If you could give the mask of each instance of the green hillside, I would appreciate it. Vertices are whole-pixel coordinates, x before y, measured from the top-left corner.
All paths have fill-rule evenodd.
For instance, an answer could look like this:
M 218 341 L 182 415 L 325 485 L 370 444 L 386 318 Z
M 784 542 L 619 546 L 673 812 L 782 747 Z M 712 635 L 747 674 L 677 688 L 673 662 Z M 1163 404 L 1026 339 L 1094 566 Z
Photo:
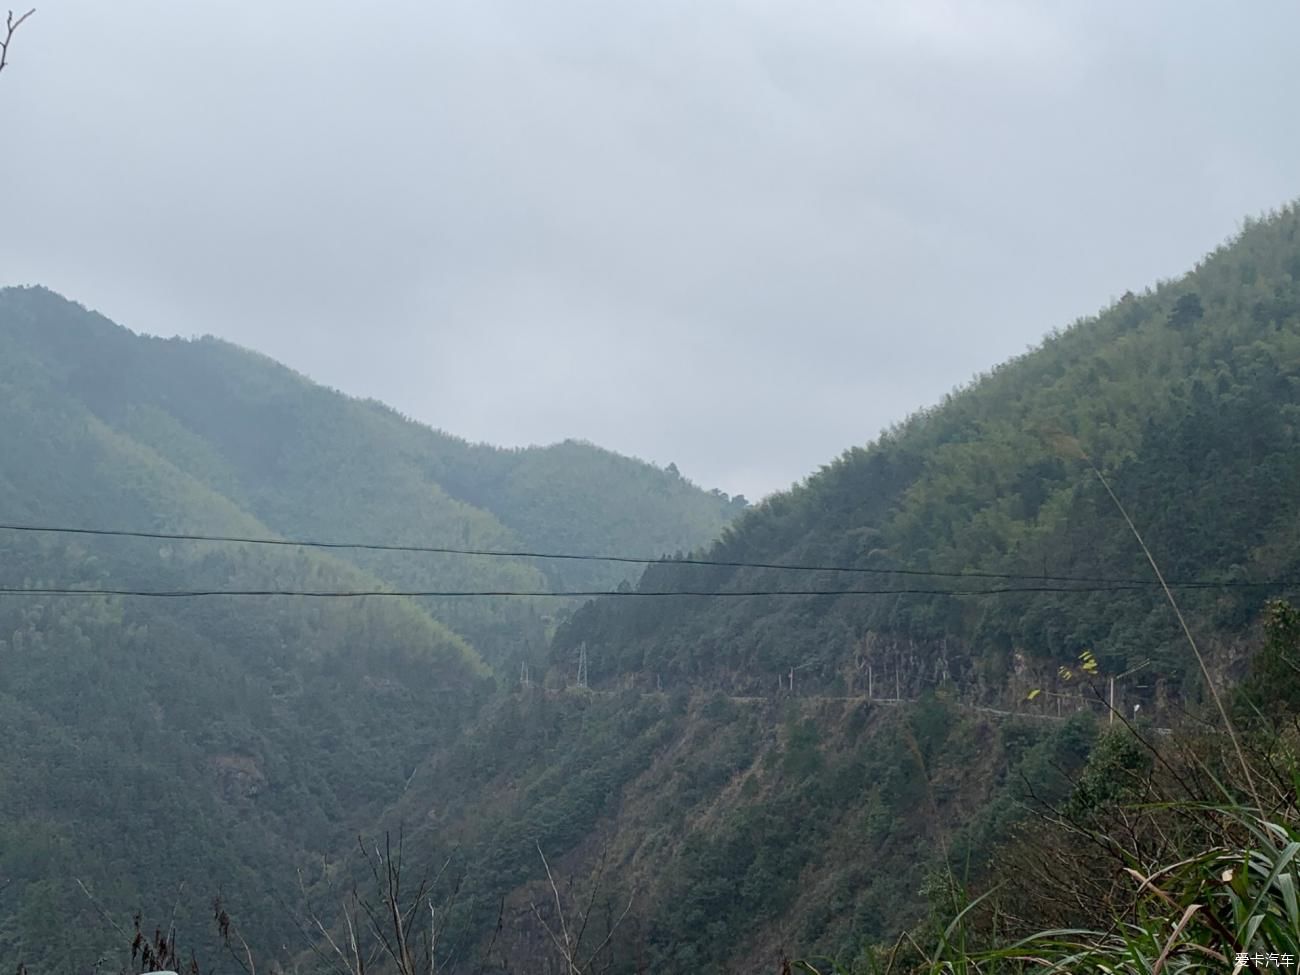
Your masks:
M 509 452 L 467 444 L 318 388 L 277 366 L 221 343 L 141 340 L 42 291 L 6 292 L 3 453 L 0 489 L 19 519 L 478 546 L 691 552 L 701 560 L 863 569 L 796 572 L 663 560 L 633 583 L 644 592 L 813 590 L 818 595 L 603 597 L 578 608 L 428 602 L 180 601 L 0 599 L 5 732 L 19 742 L 0 765 L 0 945 L 49 945 L 50 917 L 96 918 L 76 878 L 120 911 L 167 911 L 178 879 L 221 894 L 261 958 L 320 969 L 294 904 L 327 902 L 369 872 L 354 836 L 403 835 L 408 873 L 432 876 L 440 971 L 562 972 L 560 914 L 601 954 L 584 972 L 780 973 L 784 957 L 854 954 L 951 914 L 955 870 L 976 885 L 1000 871 L 1028 804 L 1072 803 L 1094 816 L 1110 814 L 1133 754 L 1104 731 L 1112 677 L 1116 709 L 1173 750 L 1205 719 L 1205 681 L 1108 483 L 1170 579 L 1217 682 L 1228 685 L 1247 672 L 1267 600 L 1300 591 L 1300 209 L 1291 207 L 1249 226 L 1184 277 L 1123 298 L 749 511 L 706 543 L 737 503 L 581 444 Z M 151 586 L 306 585 L 614 585 L 620 573 L 597 565 L 442 559 L 116 540 L 4 538 L 10 579 Z M 1292 694 L 1293 638 L 1244 689 L 1238 707 L 1281 708 Z M 1285 774 L 1297 743 L 1248 743 Z M 200 899 L 190 906 L 186 931 L 207 951 Z M 516 675 L 519 658 L 536 661 L 531 687 L 491 676 Z M 1222 775 L 1217 726 L 1202 777 Z M 590 687 L 574 687 L 574 658 L 588 659 Z M 1017 920 L 1060 917 L 1038 904 Z M 998 904 L 1027 908 L 1016 886 Z
M 483 953 L 494 970 L 544 972 L 561 960 L 531 905 L 547 904 L 546 923 L 588 927 L 588 952 L 613 935 L 600 961 L 610 972 L 779 973 L 781 954 L 852 953 L 859 945 L 892 937 L 922 916 L 939 849 L 949 848 L 960 863 L 984 855 L 1014 824 L 1028 784 L 1044 797 L 1060 796 L 1088 753 L 1095 731 L 1088 716 L 1049 722 L 984 713 L 940 696 L 902 707 L 856 699 L 572 691 L 551 694 L 535 687 L 493 702 L 465 736 L 434 752 L 382 823 L 390 832 L 406 827 L 413 873 L 435 873 L 448 863 L 438 895 L 454 902 L 442 935 L 472 971 Z M 539 851 L 546 856 L 564 902 L 557 914 Z M 493 938 L 504 896 L 505 935 Z
M 349 846 L 400 795 L 421 759 L 468 724 L 501 675 L 516 678 L 520 659 L 541 655 L 562 601 L 502 600 L 80 597 L 0 594 L 0 923 L 0 956 L 55 972 L 84 966 L 117 941 L 98 908 L 176 910 L 186 929 L 206 936 L 208 904 L 216 890 L 253 913 L 248 935 L 260 945 L 285 944 L 283 904 L 303 863 Z M 671 472 L 581 444 L 513 451 L 474 446 L 319 386 L 267 359 L 219 341 L 142 338 L 41 288 L 0 290 L 0 523 L 480 548 L 543 549 L 557 544 L 594 552 L 608 535 L 631 551 L 650 555 L 696 546 L 717 533 L 742 502 L 700 490 Z M 575 581 L 529 560 L 409 555 L 0 531 L 0 586 L 8 588 L 419 590 L 550 589 Z M 585 585 L 612 588 L 625 574 L 617 566 L 586 562 Z
M 53 437 L 58 425 L 99 424 L 127 450 L 143 450 L 219 497 L 217 505 L 249 516 L 277 536 L 392 544 L 644 555 L 652 557 L 693 547 L 717 535 L 746 502 L 701 490 L 675 473 L 582 443 L 512 450 L 471 444 L 403 418 L 379 403 L 349 399 L 263 357 L 215 339 L 183 340 L 140 337 L 41 288 L 0 291 L 0 319 L 10 410 L 24 410 L 34 440 L 12 454 L 12 482 L 0 500 L 8 521 L 159 530 L 212 531 L 213 506 L 198 498 L 176 501 L 153 483 L 151 468 L 124 458 L 120 467 L 85 472 L 86 459 L 60 448 Z M 423 590 L 613 588 L 636 567 L 606 563 L 399 555 L 336 549 L 336 554 L 397 587 Z M 509 672 L 525 646 L 540 652 L 554 602 L 428 603 L 426 608 L 470 641 L 485 658 Z
M 1300 212 L 1292 207 L 1247 229 L 1183 278 L 1122 299 L 1096 317 L 1051 334 L 1038 349 L 1000 366 L 864 447 L 851 449 L 800 486 L 751 510 L 702 554 L 707 559 L 858 567 L 875 574 L 784 573 L 664 564 L 651 567 L 640 581 L 642 589 L 977 589 L 1032 585 L 1085 588 L 1036 576 L 1152 581 L 1145 558 L 1081 452 L 1105 474 L 1171 580 L 1257 582 L 1300 576 L 1300 319 Z M 1170 694 L 1185 690 L 1190 662 L 1177 627 L 1157 589 L 1115 591 L 961 597 L 903 595 L 707 600 L 598 601 L 583 611 L 555 642 L 559 654 L 584 641 L 591 649 L 591 676 L 615 682 L 656 675 L 664 682 L 767 689 L 793 666 L 813 688 L 865 683 L 867 664 L 892 683 L 895 670 L 912 692 L 937 685 L 943 674 L 966 700 L 999 700 L 1031 678 L 1038 683 L 1091 648 L 1107 672 L 1118 673 L 1150 658 L 1145 691 L 1133 690 L 1132 701 L 1153 703 L 1157 683 Z M 1228 638 L 1252 620 L 1265 599 L 1279 588 L 1185 590 L 1184 599 L 1207 634 Z M 1018 573 L 1018 580 L 929 574 L 925 573 Z
M 521 918 L 517 966 L 547 938 L 526 908 L 547 892 L 535 844 L 582 893 L 597 884 L 617 905 L 633 899 L 614 971 L 780 972 L 780 955 L 853 954 L 863 943 L 887 942 L 943 904 L 944 858 L 965 877 L 980 878 L 1026 806 L 1066 797 L 1099 729 L 1112 675 L 1119 710 L 1167 728 L 1201 720 L 1204 683 L 1142 552 L 1084 455 L 1112 485 L 1176 589 L 1217 680 L 1234 680 L 1259 642 L 1257 622 L 1266 599 L 1300 591 L 1300 423 L 1300 211 L 1291 208 L 1252 225 L 1183 278 L 1122 299 L 1095 318 L 1080 321 L 864 447 L 851 450 L 794 490 L 761 503 L 697 556 L 712 560 L 906 570 L 910 574 L 789 572 L 667 562 L 650 567 L 637 585 L 644 591 L 886 588 L 887 594 L 594 600 L 561 627 L 552 644 L 553 685 L 570 682 L 572 656 L 585 646 L 593 689 L 497 704 L 467 737 L 425 764 L 388 821 L 432 824 L 431 860 L 459 849 L 485 941 L 503 889 Z M 898 590 L 1032 589 L 967 597 L 903 593 Z M 473 786 L 448 804 L 438 784 L 463 779 Z

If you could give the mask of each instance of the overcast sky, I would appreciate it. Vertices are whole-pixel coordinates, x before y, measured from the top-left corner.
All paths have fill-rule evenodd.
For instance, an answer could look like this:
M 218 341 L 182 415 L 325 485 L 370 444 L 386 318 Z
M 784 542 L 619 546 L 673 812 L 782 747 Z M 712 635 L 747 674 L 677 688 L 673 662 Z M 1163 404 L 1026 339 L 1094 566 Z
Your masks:
M 1180 273 L 1254 215 L 1300 194 L 1299 7 L 1292 3 L 1125 2 L 588 0 L 417 2 L 36 0 L 39 9 L 15 39 L 0 88 L 0 284 L 43 283 L 138 331 L 167 335 L 212 333 L 261 351 L 347 393 L 378 398 L 423 421 L 471 439 L 516 445 L 578 437 L 679 469 L 700 484 L 757 497 L 795 481 L 982 370 L 1129 289 Z

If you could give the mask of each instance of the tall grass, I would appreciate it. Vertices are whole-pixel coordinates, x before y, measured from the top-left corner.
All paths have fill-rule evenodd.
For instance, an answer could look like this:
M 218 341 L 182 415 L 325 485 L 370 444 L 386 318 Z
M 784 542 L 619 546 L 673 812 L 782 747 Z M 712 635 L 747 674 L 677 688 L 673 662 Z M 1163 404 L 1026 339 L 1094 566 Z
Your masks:
M 1096 972 L 1117 975 L 1179 975 L 1192 972 L 1263 973 L 1300 970 L 1300 770 L 1256 765 L 1257 777 L 1288 775 L 1292 786 L 1268 814 L 1261 814 L 1245 796 L 1239 802 L 1216 780 L 1204 758 L 1191 760 L 1220 796 L 1213 802 L 1191 798 L 1131 804 L 1093 825 L 1089 840 L 1119 862 L 1118 878 L 1128 888 L 1117 895 L 1082 903 L 1098 886 L 1075 886 L 1081 909 L 1094 915 L 1096 926 L 1043 929 L 1022 937 L 1011 936 L 999 887 L 965 903 L 942 928 L 932 928 L 927 944 L 914 931 L 889 947 L 870 950 L 850 962 L 811 958 L 791 968 L 802 975 L 1010 975 Z M 1101 863 L 1094 852 L 1059 858 L 1062 874 Z M 1085 830 L 1057 819 L 1055 826 L 1083 841 Z M 1000 866 L 1003 873 L 1017 871 L 1021 862 L 1013 854 Z M 1054 854 L 1062 848 L 1039 837 L 1040 849 Z M 1012 894 L 1012 905 L 1028 896 L 1023 885 Z M 1152 840 L 1164 859 L 1152 864 Z M 1131 824 L 1123 830 L 1113 828 L 1120 821 Z M 1191 780 L 1179 775 L 1183 787 Z

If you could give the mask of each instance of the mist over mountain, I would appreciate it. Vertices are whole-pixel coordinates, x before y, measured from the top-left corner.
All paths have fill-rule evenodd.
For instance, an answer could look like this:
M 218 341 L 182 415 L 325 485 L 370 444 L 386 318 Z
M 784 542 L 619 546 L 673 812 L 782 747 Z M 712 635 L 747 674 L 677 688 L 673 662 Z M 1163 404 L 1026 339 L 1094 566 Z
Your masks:
M 272 905 L 292 895 L 303 861 L 343 849 L 398 796 L 416 764 L 438 743 L 456 737 L 500 681 L 542 662 L 549 633 L 574 605 L 573 599 L 200 597 L 192 598 L 11 594 L 0 597 L 0 885 L 0 954 L 63 971 L 112 943 L 95 904 L 142 905 L 177 899 L 188 931 L 217 891 L 265 919 L 250 923 L 250 937 L 275 949 L 287 937 Z M 406 420 L 380 404 L 349 399 L 260 356 L 215 339 L 167 340 L 139 336 L 50 292 L 32 288 L 0 290 L 0 519 L 4 524 L 475 549 L 656 556 L 697 546 L 716 534 L 745 502 L 701 490 L 677 474 L 579 442 L 514 451 L 475 445 Z M 7 589 L 417 591 L 555 591 L 614 588 L 627 576 L 627 565 L 0 531 L 0 584 Z M 75 943 L 61 933 L 67 923 L 86 933 Z
M 0 600 L 0 715 L 7 747 L 0 762 L 0 945 L 49 970 L 85 965 L 118 939 L 100 911 L 176 912 L 193 944 L 221 952 L 204 912 L 217 891 L 263 959 L 311 966 L 301 904 L 364 880 L 368 855 L 356 836 L 403 836 L 405 863 L 434 876 L 446 970 L 478 960 L 514 971 L 541 971 L 554 960 L 553 915 L 535 910 L 559 875 L 556 912 L 585 910 L 607 971 L 764 971 L 782 954 L 843 953 L 896 936 L 923 917 L 940 849 L 980 877 L 1025 814 L 1025 794 L 1064 800 L 1087 767 L 1107 704 L 1167 726 L 1206 706 L 1205 686 L 1116 499 L 1131 516 L 1193 623 L 1216 682 L 1242 676 L 1266 602 L 1299 589 L 1300 214 L 1291 206 L 1250 226 L 1190 272 L 1075 323 L 865 446 L 851 448 L 796 488 L 739 514 L 745 502 L 696 488 L 678 475 L 580 443 L 511 451 L 467 443 L 320 387 L 280 365 L 217 340 L 144 339 L 41 288 L 0 292 L 2 503 L 7 523 L 577 554 L 666 553 L 639 576 L 621 564 L 17 532 L 0 532 L 6 589 L 557 591 L 592 587 L 668 595 L 551 601 L 538 597 L 143 597 L 10 594 Z
M 1187 975 L 1300 971 L 1300 129 L 1294 124 L 1300 6 L 1034 0 L 601 4 L 578 0 L 343 5 L 67 0 L 0 12 L 0 975 L 82 975 Z
M 1260 646 L 1267 601 L 1300 592 L 1300 333 L 1300 212 L 1292 205 L 1247 228 L 1188 272 L 1078 321 L 865 446 L 851 448 L 792 491 L 765 499 L 687 561 L 652 564 L 637 583 L 638 593 L 721 592 L 735 596 L 594 599 L 561 625 L 549 648 L 553 683 L 572 686 L 580 657 L 591 689 L 548 698 L 527 690 L 486 714 L 473 733 L 431 756 L 386 822 L 426 822 L 433 859 L 465 855 L 467 889 L 481 898 L 475 923 L 486 939 L 499 889 L 520 911 L 547 891 L 534 846 L 616 904 L 632 901 L 634 922 L 618 929 L 615 971 L 780 971 L 781 957 L 857 957 L 866 945 L 889 945 L 945 903 L 951 870 L 973 884 L 988 876 L 1031 809 L 1077 797 L 1076 777 L 1123 781 L 1112 741 L 1089 758 L 1115 711 L 1169 731 L 1217 722 L 1193 653 L 1109 485 L 1173 585 L 1217 685 L 1232 686 Z M 545 948 L 546 931 L 535 922 L 514 964 Z M 1270 716 L 1286 721 L 1285 681 L 1274 680 Z M 746 563 L 827 567 L 820 572 L 744 567 Z M 476 783 L 448 803 L 448 782 Z

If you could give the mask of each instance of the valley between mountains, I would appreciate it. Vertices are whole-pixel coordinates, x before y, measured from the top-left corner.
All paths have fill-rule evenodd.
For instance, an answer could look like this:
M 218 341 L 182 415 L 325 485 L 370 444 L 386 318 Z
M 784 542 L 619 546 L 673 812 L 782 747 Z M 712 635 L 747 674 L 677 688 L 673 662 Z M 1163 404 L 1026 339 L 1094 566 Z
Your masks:
M 1049 809 L 1095 824 L 1179 781 L 1249 791 L 1235 763 L 1292 769 L 1295 739 L 1248 729 L 1294 722 L 1300 539 L 1300 211 L 1290 205 L 1247 226 L 1183 276 L 1119 298 L 869 441 L 869 434 L 791 489 L 752 503 L 581 441 L 509 450 L 469 442 L 315 383 L 287 367 L 225 341 L 145 337 L 42 287 L 0 290 L 0 884 L 0 956 L 32 972 L 87 972 L 120 952 L 138 911 L 145 937 L 171 930 L 204 970 L 340 971 L 370 952 L 366 971 L 406 972 L 382 914 L 389 911 L 437 972 L 642 973 L 833 971 L 957 971 L 913 948 L 963 916 L 984 949 L 1050 926 L 1157 928 L 1125 883 L 1042 825 Z M 1103 892 L 1017 887 L 1048 854 L 1110 884 Z M 1210 830 L 1145 825 L 1133 835 L 1194 849 Z

